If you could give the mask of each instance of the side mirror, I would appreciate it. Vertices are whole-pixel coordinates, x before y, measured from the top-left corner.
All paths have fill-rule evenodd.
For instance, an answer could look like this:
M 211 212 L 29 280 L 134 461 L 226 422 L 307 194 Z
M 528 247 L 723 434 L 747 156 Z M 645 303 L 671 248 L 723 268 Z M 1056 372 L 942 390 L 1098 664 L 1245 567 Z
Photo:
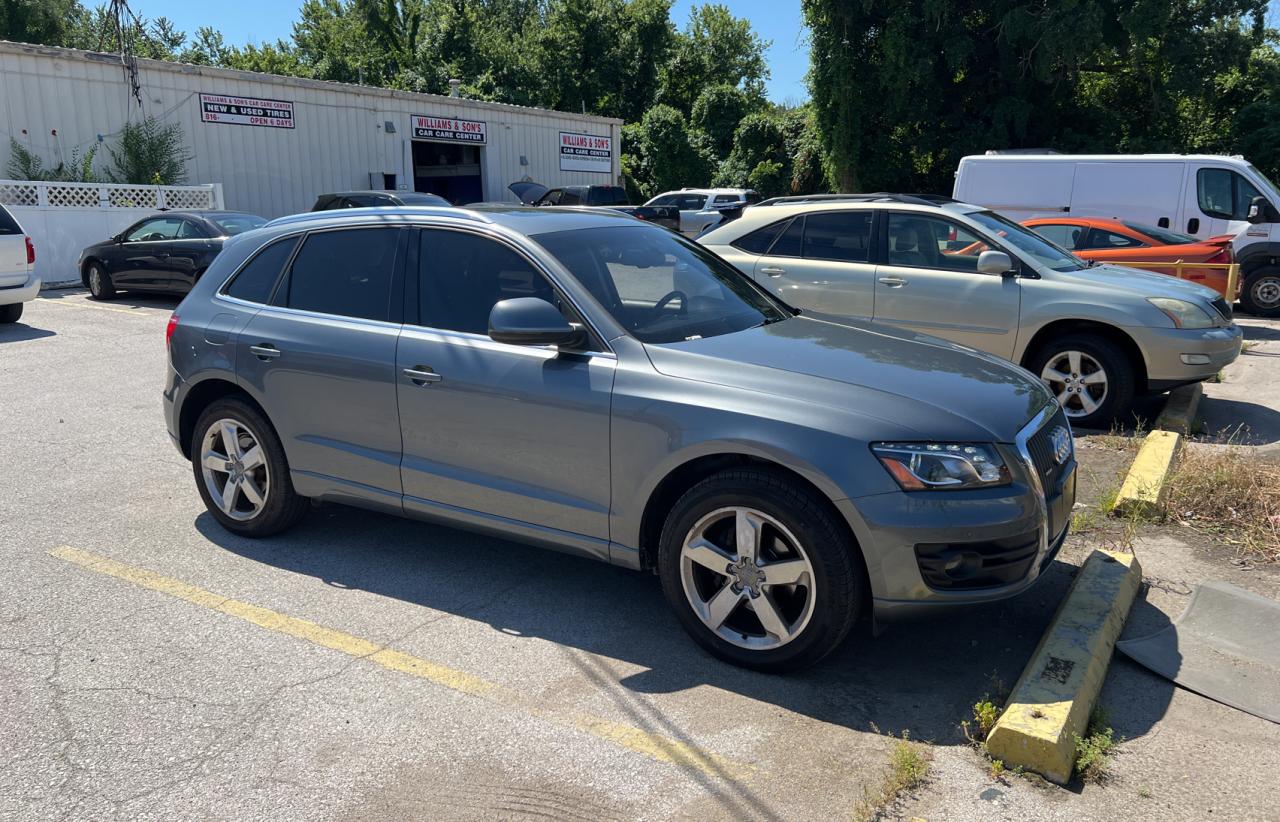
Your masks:
M 489 318 L 489 335 L 492 340 L 509 344 L 537 346 L 550 345 L 573 347 L 581 345 L 585 339 L 585 331 L 581 326 L 569 323 L 555 306 L 543 299 L 531 297 L 504 299 L 494 305 Z
M 1275 223 L 1280 221 L 1280 214 L 1274 206 L 1263 196 L 1257 196 L 1252 199 L 1246 218 L 1249 223 L 1254 224 Z
M 1010 256 L 1003 251 L 987 250 L 978 255 L 977 268 L 978 273 L 1005 276 L 1011 276 L 1016 273 L 1016 269 Z

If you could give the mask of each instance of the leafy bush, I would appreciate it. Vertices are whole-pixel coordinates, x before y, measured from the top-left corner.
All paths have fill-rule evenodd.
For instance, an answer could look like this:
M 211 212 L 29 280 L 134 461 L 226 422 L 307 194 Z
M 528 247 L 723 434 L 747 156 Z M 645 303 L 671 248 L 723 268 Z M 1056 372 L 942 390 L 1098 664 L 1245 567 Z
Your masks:
M 125 124 L 115 145 L 108 148 L 114 166 L 107 172 L 111 181 L 119 183 L 173 185 L 186 181 L 186 163 L 189 159 L 181 126 L 176 123 L 163 123 L 153 116 L 148 116 L 141 121 Z
M 37 180 L 71 182 L 93 182 L 97 180 L 92 167 L 97 150 L 97 144 L 82 153 L 79 148 L 72 149 L 70 161 L 50 167 L 45 165 L 41 157 L 14 139 L 10 137 L 10 160 L 6 170 L 10 178 L 18 180 Z

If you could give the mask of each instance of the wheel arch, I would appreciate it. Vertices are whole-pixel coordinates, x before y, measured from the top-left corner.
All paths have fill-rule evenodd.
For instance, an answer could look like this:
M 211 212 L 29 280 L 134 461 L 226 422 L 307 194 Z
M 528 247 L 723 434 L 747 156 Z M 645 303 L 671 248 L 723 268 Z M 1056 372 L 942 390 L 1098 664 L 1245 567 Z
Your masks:
M 190 447 L 195 425 L 200 416 L 211 404 L 220 399 L 231 397 L 242 400 L 254 408 L 270 423 L 270 419 L 261 405 L 243 388 L 231 381 L 220 377 L 213 377 L 198 382 L 188 390 L 183 400 L 179 415 L 179 446 L 184 456 L 191 460 Z
M 1121 329 L 1103 322 L 1081 319 L 1061 319 L 1050 322 L 1038 329 L 1026 346 L 1019 363 L 1023 367 L 1029 369 L 1032 362 L 1046 343 L 1055 338 L 1068 334 L 1094 334 L 1114 343 L 1126 354 L 1133 366 L 1136 384 L 1139 391 L 1146 391 L 1148 377 L 1146 361 L 1139 346 L 1130 336 Z
M 639 536 L 639 560 L 641 569 L 652 570 L 656 568 L 661 531 L 671 509 L 679 498 L 699 482 L 723 471 L 738 468 L 758 468 L 777 474 L 805 489 L 822 505 L 832 519 L 847 537 L 865 581 L 868 577 L 867 561 L 857 535 L 848 520 L 841 512 L 829 494 L 804 475 L 776 461 L 759 456 L 740 452 L 720 452 L 693 457 L 670 470 L 654 487 L 646 501 L 641 518 Z
M 99 263 L 105 267 L 105 262 L 95 256 L 88 256 L 81 262 L 80 271 L 80 276 L 82 284 L 87 289 L 89 285 L 88 280 L 88 271 L 90 266 L 94 263 Z
M 1239 253 L 1236 260 L 1240 266 L 1241 276 L 1246 277 L 1258 269 L 1276 265 L 1280 265 L 1280 243 L 1272 242 L 1258 242 L 1248 244 Z

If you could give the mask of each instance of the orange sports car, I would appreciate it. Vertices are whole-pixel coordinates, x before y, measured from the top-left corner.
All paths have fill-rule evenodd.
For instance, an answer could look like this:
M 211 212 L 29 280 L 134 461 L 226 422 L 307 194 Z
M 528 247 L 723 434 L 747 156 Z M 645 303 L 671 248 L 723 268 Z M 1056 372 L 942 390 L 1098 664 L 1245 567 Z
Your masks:
M 1022 224 L 1081 258 L 1123 264 L 1128 261 L 1143 262 L 1176 262 L 1226 264 L 1233 263 L 1232 236 L 1226 235 L 1203 240 L 1163 228 L 1143 225 L 1115 219 L 1083 217 L 1054 217 L 1026 220 Z M 1184 278 L 1206 285 L 1234 302 L 1238 294 L 1226 295 L 1228 270 L 1224 268 L 1183 268 Z M 1143 268 L 1147 270 L 1176 276 L 1176 268 Z

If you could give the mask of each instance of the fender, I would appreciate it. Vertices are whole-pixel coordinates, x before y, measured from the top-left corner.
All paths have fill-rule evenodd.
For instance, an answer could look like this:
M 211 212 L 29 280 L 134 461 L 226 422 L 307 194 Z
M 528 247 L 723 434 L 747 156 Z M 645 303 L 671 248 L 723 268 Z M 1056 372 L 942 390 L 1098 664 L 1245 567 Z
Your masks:
M 1248 239 L 1254 240 L 1238 247 L 1236 251 L 1236 261 L 1240 264 L 1243 273 L 1247 273 L 1259 267 L 1280 264 L 1280 241 L 1272 241 L 1261 238 L 1249 238 L 1243 233 L 1237 238 L 1237 242 L 1243 242 Z

